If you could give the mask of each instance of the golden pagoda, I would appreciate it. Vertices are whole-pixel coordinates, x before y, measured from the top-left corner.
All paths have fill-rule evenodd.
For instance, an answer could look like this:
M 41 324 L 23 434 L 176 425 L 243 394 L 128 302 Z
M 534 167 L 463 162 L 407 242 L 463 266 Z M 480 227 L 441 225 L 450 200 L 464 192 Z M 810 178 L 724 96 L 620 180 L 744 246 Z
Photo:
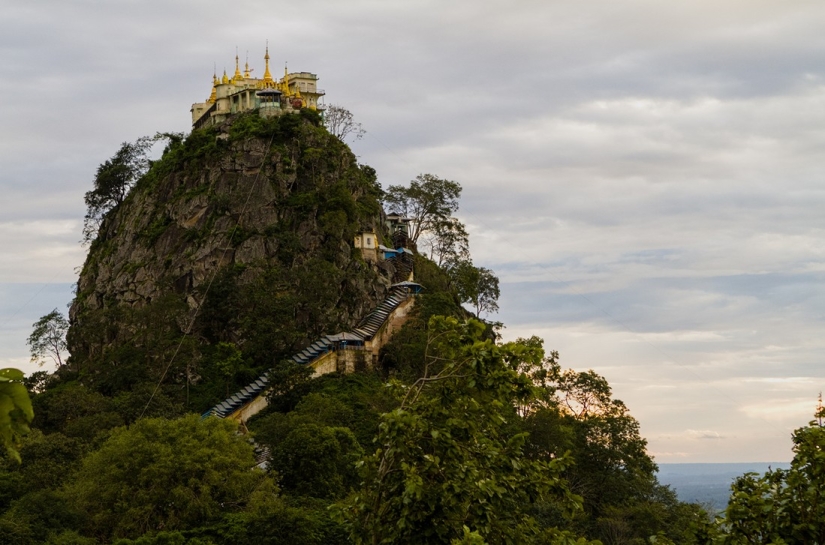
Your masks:
M 318 75 L 308 72 L 289 72 L 285 64 L 284 75 L 279 81 L 274 79 L 270 70 L 270 56 L 267 42 L 264 58 L 265 69 L 262 78 L 252 78 L 247 55 L 243 72 L 241 72 L 238 52 L 236 48 L 234 75 L 230 78 L 224 69 L 223 76 L 218 79 L 216 69 L 213 73 L 211 94 L 205 102 L 193 104 L 191 109 L 193 129 L 221 123 L 230 116 L 247 111 L 256 111 L 264 117 L 280 115 L 306 108 L 314 110 L 324 108 L 320 101 L 326 93 L 317 87 Z

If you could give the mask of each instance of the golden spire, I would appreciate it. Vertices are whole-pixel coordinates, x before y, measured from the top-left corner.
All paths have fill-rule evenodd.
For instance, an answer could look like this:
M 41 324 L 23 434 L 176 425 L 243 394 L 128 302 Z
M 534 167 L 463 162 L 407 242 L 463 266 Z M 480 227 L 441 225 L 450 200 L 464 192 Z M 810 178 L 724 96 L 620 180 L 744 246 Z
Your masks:
M 235 59 L 236 61 L 235 72 L 232 78 L 233 83 L 241 81 L 243 77 L 239 69 L 239 57 L 237 53 L 237 47 L 236 50 L 236 55 Z
M 230 81 L 226 73 L 226 72 L 225 68 L 223 74 L 221 81 L 221 83 L 226 84 Z
M 288 74 L 287 65 L 285 64 L 284 72 L 284 76 L 282 82 L 283 89 L 282 90 L 285 96 L 290 96 L 289 82 L 289 78 Z
M 244 78 L 248 79 L 251 77 L 248 62 L 248 50 L 246 56 L 245 65 Z
M 219 83 L 219 81 L 216 75 L 216 68 L 213 72 L 213 83 L 212 90 L 210 96 L 207 100 L 208 103 L 215 103 L 216 101 L 216 87 Z
M 264 58 L 265 60 L 265 71 L 263 76 L 264 86 L 268 87 L 272 86 L 273 80 L 272 76 L 270 71 L 269 64 L 270 57 L 268 51 L 268 42 L 267 40 L 266 53 Z

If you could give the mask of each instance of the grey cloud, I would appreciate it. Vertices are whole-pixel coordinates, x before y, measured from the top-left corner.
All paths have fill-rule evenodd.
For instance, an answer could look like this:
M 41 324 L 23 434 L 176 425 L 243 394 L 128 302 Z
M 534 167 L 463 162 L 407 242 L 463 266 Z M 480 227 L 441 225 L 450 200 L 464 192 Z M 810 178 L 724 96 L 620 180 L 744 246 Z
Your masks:
M 752 323 L 777 318 L 796 321 L 806 321 L 812 325 L 821 324 L 825 319 L 821 312 L 825 305 L 825 273 L 781 274 L 739 275 L 701 278 L 660 276 L 643 278 L 631 278 L 609 290 L 596 292 L 577 287 L 576 282 L 558 280 L 526 282 L 508 282 L 503 285 L 503 293 L 508 302 L 506 308 L 515 309 L 517 314 L 510 320 L 535 323 L 536 314 L 541 315 L 542 321 L 563 322 L 606 320 L 601 311 L 616 317 L 638 332 L 648 332 L 691 329 L 716 328 L 732 322 L 744 312 Z M 498 267 L 499 274 L 507 274 L 508 269 Z M 516 270 L 523 268 L 515 263 Z
M 720 440 L 727 438 L 715 431 L 705 430 L 694 430 L 690 429 L 692 430 L 687 430 L 686 434 L 690 437 L 694 439 L 705 440 Z

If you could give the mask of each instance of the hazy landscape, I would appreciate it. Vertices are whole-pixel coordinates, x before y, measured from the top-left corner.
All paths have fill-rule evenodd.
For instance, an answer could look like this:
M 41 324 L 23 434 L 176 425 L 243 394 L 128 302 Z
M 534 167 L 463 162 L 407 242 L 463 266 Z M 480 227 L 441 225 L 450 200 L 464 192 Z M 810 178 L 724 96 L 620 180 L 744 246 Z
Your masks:
M 727 505 L 731 490 L 730 486 L 734 479 L 750 472 L 761 474 L 765 473 L 768 469 L 788 469 L 789 464 L 781 462 L 773 463 L 667 463 L 659 464 L 658 479 L 661 483 L 672 487 L 677 493 L 679 499 L 686 502 L 699 503 L 722 512 Z

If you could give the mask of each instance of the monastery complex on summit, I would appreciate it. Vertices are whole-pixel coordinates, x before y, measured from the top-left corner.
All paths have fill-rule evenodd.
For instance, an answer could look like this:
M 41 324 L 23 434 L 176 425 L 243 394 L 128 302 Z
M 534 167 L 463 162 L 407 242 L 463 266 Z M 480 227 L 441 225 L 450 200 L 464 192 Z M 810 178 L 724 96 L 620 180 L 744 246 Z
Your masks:
M 326 93 L 317 87 L 318 75 L 307 72 L 288 73 L 285 66 L 283 78 L 276 80 L 272 77 L 269 64 L 270 58 L 267 45 L 265 57 L 265 70 L 262 78 L 253 78 L 247 61 L 243 74 L 240 69 L 238 55 L 235 56 L 235 73 L 230 79 L 225 72 L 220 79 L 213 73 L 213 85 L 210 97 L 205 102 L 193 104 L 191 109 L 193 129 L 220 123 L 230 115 L 242 112 L 256 110 L 264 117 L 275 116 L 305 108 L 314 110 L 324 108 L 319 101 Z

